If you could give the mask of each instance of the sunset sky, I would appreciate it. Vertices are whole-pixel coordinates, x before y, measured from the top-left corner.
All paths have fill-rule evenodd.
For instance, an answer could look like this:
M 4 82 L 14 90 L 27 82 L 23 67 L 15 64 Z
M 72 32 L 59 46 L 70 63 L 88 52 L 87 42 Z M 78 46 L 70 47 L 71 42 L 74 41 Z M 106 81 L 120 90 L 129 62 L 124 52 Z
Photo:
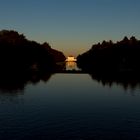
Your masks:
M 125 36 L 129 37 L 133 35 L 140 40 L 140 0 L 0 0 L 0 30 L 5 29 L 12 29 L 24 34 L 27 38 L 42 43 L 46 41 L 54 48 L 64 52 L 65 55 L 77 55 L 91 48 L 92 44 L 112 39 L 114 41 L 121 40 Z

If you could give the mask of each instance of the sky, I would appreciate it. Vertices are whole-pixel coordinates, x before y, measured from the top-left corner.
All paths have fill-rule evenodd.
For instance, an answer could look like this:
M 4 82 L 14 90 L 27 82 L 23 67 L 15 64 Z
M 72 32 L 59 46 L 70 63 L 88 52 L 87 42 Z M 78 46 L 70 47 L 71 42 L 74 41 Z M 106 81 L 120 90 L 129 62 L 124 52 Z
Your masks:
M 23 33 L 26 37 L 28 39 L 36 41 L 40 43 L 47 42 L 55 49 L 62 51 L 66 56 L 71 55 L 76 56 L 90 49 L 92 45 L 105 40 L 111 40 L 115 41 L 123 39 L 124 35 L 129 37 L 134 36 L 138 39 L 140 39 L 140 0 L 0 0 L 0 30 L 5 29 L 18 31 L 19 33 Z

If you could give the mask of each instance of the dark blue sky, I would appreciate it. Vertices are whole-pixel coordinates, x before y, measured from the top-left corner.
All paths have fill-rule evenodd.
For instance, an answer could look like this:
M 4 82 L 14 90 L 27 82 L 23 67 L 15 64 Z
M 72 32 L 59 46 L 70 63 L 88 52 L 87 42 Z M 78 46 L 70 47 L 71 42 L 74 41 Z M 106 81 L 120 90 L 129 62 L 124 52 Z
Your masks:
M 76 55 L 85 51 L 89 49 L 92 44 L 99 42 L 103 40 L 108 40 L 112 39 L 114 41 L 122 39 L 125 35 L 129 37 L 133 35 L 140 39 L 140 0 L 0 0 L 0 29 L 13 29 L 25 34 L 28 39 L 35 40 L 41 43 L 46 41 L 50 43 L 53 48 L 63 51 L 67 55 L 73 54 Z

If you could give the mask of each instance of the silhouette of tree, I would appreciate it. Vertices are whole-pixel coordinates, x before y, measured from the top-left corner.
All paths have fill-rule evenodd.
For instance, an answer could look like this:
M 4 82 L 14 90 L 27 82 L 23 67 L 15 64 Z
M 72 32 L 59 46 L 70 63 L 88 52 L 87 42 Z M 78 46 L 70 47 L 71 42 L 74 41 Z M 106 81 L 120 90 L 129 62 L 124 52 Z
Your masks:
M 1 31 L 0 32 L 0 59 L 1 71 L 3 68 L 3 71 L 7 70 L 7 71 L 11 70 L 15 71 L 24 70 L 28 71 L 33 69 L 35 67 L 39 70 L 41 70 L 54 71 L 56 67 L 56 63 L 59 61 L 64 61 L 65 56 L 64 56 L 62 52 L 52 49 L 48 43 L 42 44 L 42 45 L 34 41 L 31 41 L 27 40 L 23 34 L 19 34 L 18 32 L 14 31 L 3 30 Z
M 140 41 L 138 40 L 133 36 L 129 39 L 125 36 L 124 39 L 116 43 L 113 43 L 111 40 L 107 42 L 108 41 L 102 41 L 104 42 L 93 45 L 91 49 L 84 53 L 78 56 L 77 59 L 78 66 L 84 70 L 89 72 L 98 71 L 114 71 L 118 72 L 123 71 L 139 71 L 140 69 L 139 63 L 140 57 Z

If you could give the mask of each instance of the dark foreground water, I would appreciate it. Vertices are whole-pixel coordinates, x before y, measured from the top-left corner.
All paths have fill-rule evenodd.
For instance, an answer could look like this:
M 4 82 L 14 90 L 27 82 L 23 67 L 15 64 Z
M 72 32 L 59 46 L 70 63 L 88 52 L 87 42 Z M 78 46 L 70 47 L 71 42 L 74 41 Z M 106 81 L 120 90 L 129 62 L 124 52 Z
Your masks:
M 47 82 L 40 81 L 33 84 L 30 82 L 21 90 L 14 90 L 10 89 L 6 90 L 6 85 L 0 89 L 0 140 L 22 140 L 26 139 L 57 140 L 105 140 L 103 139 L 112 140 L 126 139 L 139 140 L 140 138 L 140 88 L 138 84 L 134 87 L 117 83 L 108 84 L 92 79 L 90 75 L 86 74 L 54 74 Z

